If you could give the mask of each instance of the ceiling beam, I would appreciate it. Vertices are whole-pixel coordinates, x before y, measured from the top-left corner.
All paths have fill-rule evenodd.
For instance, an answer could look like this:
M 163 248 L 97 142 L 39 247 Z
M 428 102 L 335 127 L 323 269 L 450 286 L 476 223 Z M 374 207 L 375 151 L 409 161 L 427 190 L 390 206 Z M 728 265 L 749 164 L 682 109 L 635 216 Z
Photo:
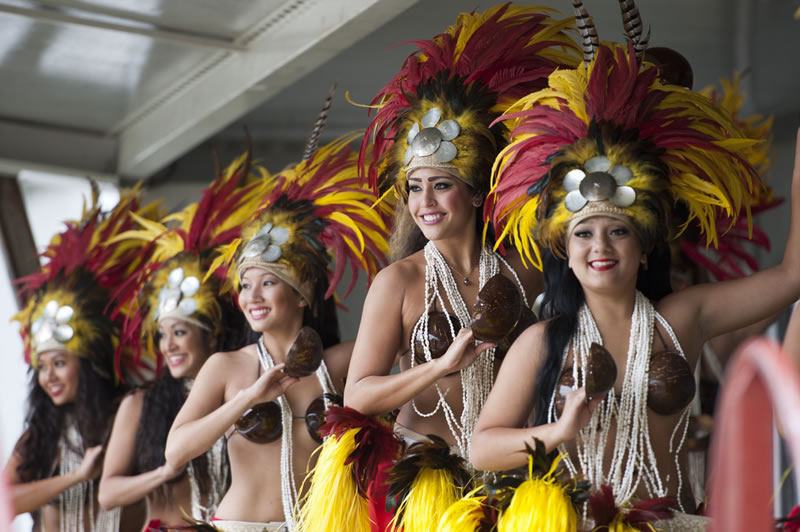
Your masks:
M 241 117 L 418 1 L 413 0 L 289 0 L 282 7 L 254 26 L 248 34 L 237 41 L 247 45 L 248 51 L 240 53 L 218 53 L 179 84 L 171 88 L 162 99 L 150 102 L 121 124 L 119 129 L 120 147 L 117 173 L 125 177 L 148 177 L 232 122 Z M 320 103 L 329 89 L 320 86 Z
M 22 169 L 37 170 L 66 175 L 90 176 L 103 180 L 113 177 L 116 167 L 118 144 L 117 140 L 101 134 L 7 120 L 0 120 L 0 172 L 15 176 Z
M 117 32 L 144 36 L 156 40 L 169 42 L 186 46 L 209 48 L 219 50 L 242 51 L 245 47 L 235 42 L 225 39 L 214 37 L 197 35 L 177 30 L 154 27 L 139 24 L 135 25 L 112 21 L 107 19 L 89 18 L 75 15 L 63 10 L 43 7 L 39 8 L 24 7 L 0 4 L 0 12 L 30 18 L 35 20 L 78 25 Z

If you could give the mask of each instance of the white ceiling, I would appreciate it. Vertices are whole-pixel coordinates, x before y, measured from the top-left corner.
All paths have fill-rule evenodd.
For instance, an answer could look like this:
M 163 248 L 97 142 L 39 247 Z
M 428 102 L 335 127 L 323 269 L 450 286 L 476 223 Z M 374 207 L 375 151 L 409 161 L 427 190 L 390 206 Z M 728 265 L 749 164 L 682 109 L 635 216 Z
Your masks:
M 345 90 L 357 102 L 367 103 L 395 72 L 414 47 L 407 45 L 389 49 L 398 43 L 433 36 L 454 22 L 459 11 L 487 8 L 497 2 L 450 0 L 51 0 L 38 1 L 0 0 L 0 171 L 10 173 L 22 168 L 55 169 L 61 172 L 135 178 L 157 176 L 157 180 L 209 181 L 212 149 L 224 160 L 245 148 L 244 126 L 248 127 L 256 150 L 270 169 L 278 169 L 297 158 L 330 85 L 338 80 L 339 88 L 323 140 L 367 125 L 366 111 L 345 102 Z M 794 122 L 800 108 L 800 81 L 794 50 L 800 49 L 800 23 L 792 18 L 799 1 L 774 0 L 638 0 L 644 23 L 652 28 L 651 46 L 671 46 L 687 56 L 694 68 L 696 89 L 738 70 L 747 70 L 748 109 L 776 115 L 776 123 Z M 585 0 L 603 38 L 620 41 L 623 32 L 616 0 Z M 546 0 L 542 3 L 571 14 L 570 0 Z

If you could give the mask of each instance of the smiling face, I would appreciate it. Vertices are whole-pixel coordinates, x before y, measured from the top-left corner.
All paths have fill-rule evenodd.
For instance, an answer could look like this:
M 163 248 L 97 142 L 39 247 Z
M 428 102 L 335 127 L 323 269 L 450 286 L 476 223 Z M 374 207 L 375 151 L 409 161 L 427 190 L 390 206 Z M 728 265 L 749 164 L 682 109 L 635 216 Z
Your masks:
M 177 318 L 165 318 L 159 321 L 158 338 L 158 347 L 166 362 L 171 375 L 175 378 L 195 378 L 201 367 L 206 360 L 216 349 L 216 341 L 213 337 L 208 341 L 209 336 L 198 326 Z
M 635 286 L 640 265 L 646 260 L 638 237 L 632 226 L 627 222 L 606 216 L 594 216 L 577 223 L 569 237 L 567 248 L 569 265 L 584 289 L 606 292 L 617 291 L 626 286 Z
M 468 185 L 461 180 L 439 169 L 431 168 L 418 168 L 408 175 L 408 207 L 411 215 L 427 240 L 440 240 L 453 237 L 468 231 L 470 236 L 474 236 L 474 231 L 476 220 L 476 208 L 479 203 Z
M 241 278 L 241 284 L 238 300 L 241 309 L 254 332 L 266 332 L 287 326 L 299 328 L 302 324 L 304 309 L 307 305 L 306 301 L 293 288 L 270 271 L 256 267 L 251 267 L 244 272 Z
M 80 369 L 80 361 L 78 357 L 61 350 L 52 350 L 38 354 L 38 382 L 56 406 L 68 404 L 74 401 L 77 397 Z

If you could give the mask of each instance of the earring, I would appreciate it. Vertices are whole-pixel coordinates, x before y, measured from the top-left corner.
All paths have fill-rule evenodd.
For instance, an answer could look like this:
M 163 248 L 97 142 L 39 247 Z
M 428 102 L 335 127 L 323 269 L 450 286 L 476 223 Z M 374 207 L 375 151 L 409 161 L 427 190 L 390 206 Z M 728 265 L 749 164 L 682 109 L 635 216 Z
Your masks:
M 472 205 L 477 208 L 481 206 L 483 202 L 483 199 L 479 197 L 474 197 L 472 201 Z
M 643 271 L 647 271 L 648 269 L 648 261 L 646 257 L 645 257 L 642 262 L 642 267 Z

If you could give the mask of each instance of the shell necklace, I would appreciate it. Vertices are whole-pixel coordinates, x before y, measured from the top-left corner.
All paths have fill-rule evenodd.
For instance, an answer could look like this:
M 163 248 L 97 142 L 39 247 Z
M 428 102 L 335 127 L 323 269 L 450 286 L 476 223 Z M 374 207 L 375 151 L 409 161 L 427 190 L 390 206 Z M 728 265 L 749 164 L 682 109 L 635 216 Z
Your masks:
M 565 444 L 559 445 L 559 450 L 565 457 L 564 462 L 573 477 L 581 473 L 594 486 L 609 484 L 612 488 L 617 504 L 627 504 L 635 494 L 640 482 L 644 482 L 650 497 L 663 497 L 667 495 L 666 484 L 669 480 L 669 475 L 662 479 L 658 466 L 649 433 L 647 403 L 649 364 L 656 318 L 668 333 L 678 353 L 685 358 L 674 331 L 643 294 L 637 290 L 631 322 L 627 360 L 622 388 L 619 398 L 613 388 L 594 411 L 589 422 L 578 434 L 576 444 L 579 470 L 568 455 Z M 578 372 L 580 367 L 586 367 L 591 343 L 596 342 L 602 345 L 602 338 L 588 306 L 584 304 L 579 312 L 577 328 L 562 356 L 562 371 L 571 350 L 575 356 L 572 371 L 575 389 L 585 384 L 585 372 Z M 674 454 L 678 480 L 678 494 L 682 487 L 682 477 L 678 457 L 685 440 L 688 423 L 688 407 L 673 430 L 669 443 L 669 451 Z M 549 403 L 548 422 L 556 422 L 555 400 L 558 389 L 557 385 Z M 603 469 L 606 446 L 613 443 L 610 465 L 607 474 Z M 607 441 L 613 419 L 616 419 L 616 434 L 613 442 Z M 683 429 L 678 445 L 674 445 L 675 435 Z
M 437 383 L 433 384 L 440 398 L 432 412 L 422 413 L 413 398 L 411 402 L 415 413 L 421 417 L 432 417 L 441 409 L 445 416 L 449 429 L 455 440 L 459 450 L 459 454 L 469 462 L 471 437 L 474 425 L 492 387 L 494 378 L 494 358 L 495 348 L 484 350 L 473 363 L 460 371 L 463 409 L 460 418 L 457 418 L 445 397 L 447 390 L 443 392 Z M 426 261 L 425 279 L 425 309 L 412 330 L 411 338 L 417 338 L 421 334 L 425 361 L 432 361 L 428 338 L 428 313 L 435 307 L 437 302 L 447 317 L 452 338 L 455 338 L 461 328 L 470 327 L 471 319 L 470 312 L 461 295 L 451 269 L 433 242 L 429 241 L 423 250 Z M 524 289 L 515 271 L 499 254 L 494 253 L 482 248 L 479 259 L 479 288 L 500 271 L 501 262 L 513 273 L 527 306 L 527 300 Z M 415 365 L 415 342 L 411 340 L 410 357 L 411 368 Z M 447 311 L 448 306 L 459 321 L 457 329 Z M 446 305 L 439 288 L 440 283 L 443 288 L 449 305 Z
M 74 485 L 63 492 L 59 498 L 59 528 L 61 532 L 72 532 L 88 530 L 92 532 L 106 532 L 118 530 L 121 511 L 119 507 L 107 511 L 100 508 L 95 516 L 94 480 L 89 480 Z M 74 422 L 68 418 L 65 432 L 59 442 L 59 474 L 64 475 L 75 471 L 80 467 L 83 456 L 83 447 L 82 438 Z M 88 502 L 88 511 L 89 527 L 84 526 L 84 511 Z
M 297 527 L 297 517 L 295 513 L 298 498 L 293 466 L 292 420 L 293 416 L 290 404 L 283 393 L 276 398 L 282 413 L 281 455 L 280 459 L 282 503 L 287 530 L 292 531 Z M 316 373 L 321 388 L 325 394 L 332 393 L 335 389 L 324 361 L 322 361 Z M 258 356 L 262 367 L 265 372 L 273 368 L 275 364 L 265 345 L 262 334 L 257 343 Z M 327 399 L 324 399 L 326 408 L 330 406 Z

